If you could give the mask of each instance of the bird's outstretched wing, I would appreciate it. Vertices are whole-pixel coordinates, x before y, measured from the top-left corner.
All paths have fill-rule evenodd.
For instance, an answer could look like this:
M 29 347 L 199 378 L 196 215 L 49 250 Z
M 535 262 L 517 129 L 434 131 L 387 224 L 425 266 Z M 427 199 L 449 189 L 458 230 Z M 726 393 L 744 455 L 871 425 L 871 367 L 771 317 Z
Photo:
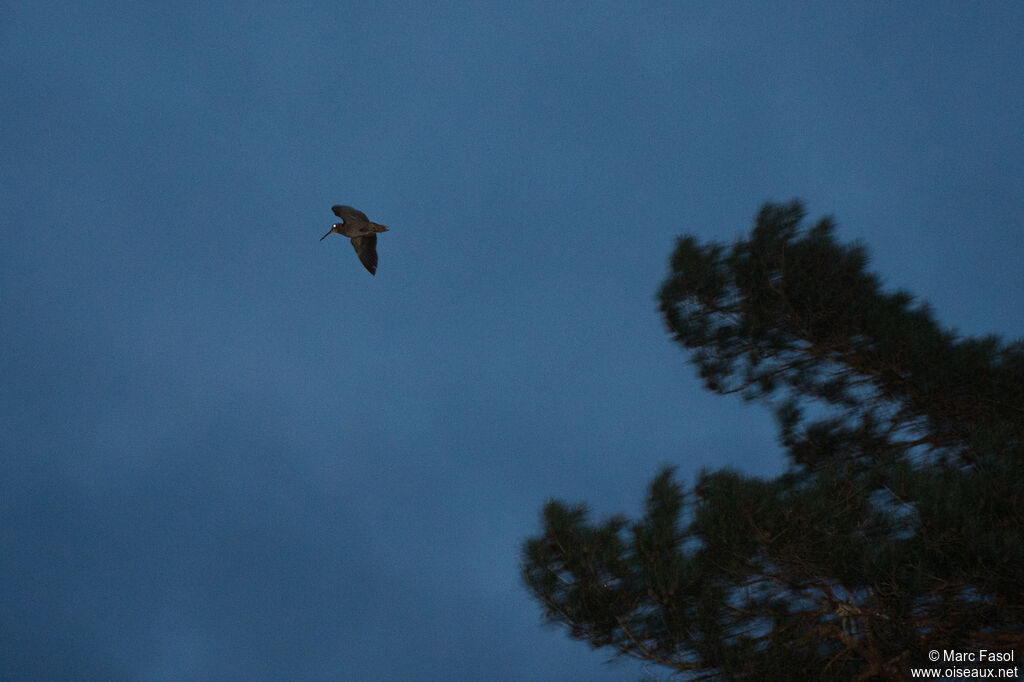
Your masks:
M 349 206 L 344 206 L 336 205 L 331 207 L 335 215 L 342 219 L 343 222 L 352 221 L 356 221 L 369 222 L 367 216 L 362 212 Z
M 378 263 L 378 256 L 376 248 L 377 242 L 377 234 L 370 234 L 365 236 L 360 236 L 351 238 L 351 242 L 360 261 L 369 272 L 374 276 Z

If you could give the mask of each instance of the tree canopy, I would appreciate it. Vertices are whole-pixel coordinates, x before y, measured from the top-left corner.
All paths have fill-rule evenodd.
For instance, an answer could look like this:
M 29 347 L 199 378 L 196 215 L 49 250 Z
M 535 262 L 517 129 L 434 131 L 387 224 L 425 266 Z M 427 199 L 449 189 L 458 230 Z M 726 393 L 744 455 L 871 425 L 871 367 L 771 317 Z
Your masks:
M 905 679 L 930 649 L 981 647 L 996 650 L 1024 645 L 1024 342 L 1005 344 L 998 337 L 964 338 L 939 326 L 931 309 L 903 291 L 888 293 L 868 267 L 866 248 L 837 242 L 833 220 L 826 217 L 807 227 L 801 202 L 764 205 L 749 236 L 729 246 L 680 237 L 657 300 L 672 338 L 685 348 L 709 391 L 762 401 L 775 412 L 790 468 L 773 481 L 727 470 L 702 472 L 690 487 L 678 482 L 671 467 L 660 472 L 650 484 L 644 517 L 592 522 L 585 505 L 551 501 L 542 509 L 543 530 L 523 546 L 523 579 L 550 621 L 564 625 L 573 638 L 663 665 L 697 679 Z

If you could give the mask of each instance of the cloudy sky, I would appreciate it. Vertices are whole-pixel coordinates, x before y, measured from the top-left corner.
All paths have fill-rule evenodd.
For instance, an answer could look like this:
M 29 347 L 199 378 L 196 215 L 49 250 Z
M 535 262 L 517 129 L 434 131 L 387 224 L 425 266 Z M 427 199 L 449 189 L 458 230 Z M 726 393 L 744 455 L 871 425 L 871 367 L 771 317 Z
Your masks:
M 63 3 L 14 1 L 0 7 L 0 679 L 410 679 L 614 680 L 661 672 L 609 659 L 548 626 L 518 580 L 519 547 L 539 527 L 538 510 L 549 497 L 588 502 L 596 515 L 640 512 L 647 481 L 668 462 L 687 480 L 702 468 L 729 466 L 770 477 L 784 468 L 771 419 L 761 407 L 707 394 L 663 329 L 653 298 L 677 234 L 729 242 L 745 233 L 763 201 L 803 198 L 812 217 L 834 214 L 840 239 L 865 241 L 887 286 L 905 288 L 934 304 L 940 320 L 966 334 L 1024 335 L 1024 238 L 1024 6 L 1020 2 L 778 3 L 443 2 Z M 325 239 L 334 203 L 351 204 L 392 229 L 379 239 L 380 267 L 371 278 L 342 236 Z

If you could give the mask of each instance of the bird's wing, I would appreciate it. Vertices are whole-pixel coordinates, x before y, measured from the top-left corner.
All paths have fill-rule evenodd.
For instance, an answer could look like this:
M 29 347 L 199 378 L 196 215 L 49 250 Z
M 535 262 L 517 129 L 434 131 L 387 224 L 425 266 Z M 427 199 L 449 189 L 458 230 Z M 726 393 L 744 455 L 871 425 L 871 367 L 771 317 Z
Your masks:
M 378 256 L 376 248 L 377 240 L 377 235 L 374 233 L 368 235 L 355 237 L 351 238 L 351 242 L 360 261 L 369 272 L 374 276 L 378 263 Z
M 353 221 L 358 221 L 369 222 L 367 217 L 363 212 L 348 206 L 342 206 L 336 205 L 332 207 L 333 213 L 344 221 L 342 222 Z

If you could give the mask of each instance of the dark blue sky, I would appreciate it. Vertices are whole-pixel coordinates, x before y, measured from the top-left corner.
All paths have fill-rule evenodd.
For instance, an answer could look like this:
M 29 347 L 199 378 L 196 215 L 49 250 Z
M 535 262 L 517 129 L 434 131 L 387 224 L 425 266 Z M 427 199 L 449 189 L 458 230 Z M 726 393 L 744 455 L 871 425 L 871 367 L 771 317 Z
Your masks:
M 336 3 L 5 3 L 0 9 L 0 344 L 0 679 L 408 679 L 613 680 L 643 674 L 548 627 L 518 581 L 518 551 L 548 497 L 588 501 L 597 514 L 640 512 L 646 483 L 667 462 L 689 481 L 704 466 L 772 476 L 785 466 L 764 409 L 705 393 L 656 314 L 654 296 L 677 234 L 729 241 L 745 233 L 762 201 L 803 198 L 812 217 L 834 213 L 842 240 L 864 240 L 884 281 L 932 301 L 942 322 L 967 334 L 1024 335 L 1024 238 L 1024 4 L 926 1 L 899 3 Z M 379 239 L 380 267 L 372 278 L 336 234 L 320 243 L 335 203 L 351 204 L 392 229 Z

